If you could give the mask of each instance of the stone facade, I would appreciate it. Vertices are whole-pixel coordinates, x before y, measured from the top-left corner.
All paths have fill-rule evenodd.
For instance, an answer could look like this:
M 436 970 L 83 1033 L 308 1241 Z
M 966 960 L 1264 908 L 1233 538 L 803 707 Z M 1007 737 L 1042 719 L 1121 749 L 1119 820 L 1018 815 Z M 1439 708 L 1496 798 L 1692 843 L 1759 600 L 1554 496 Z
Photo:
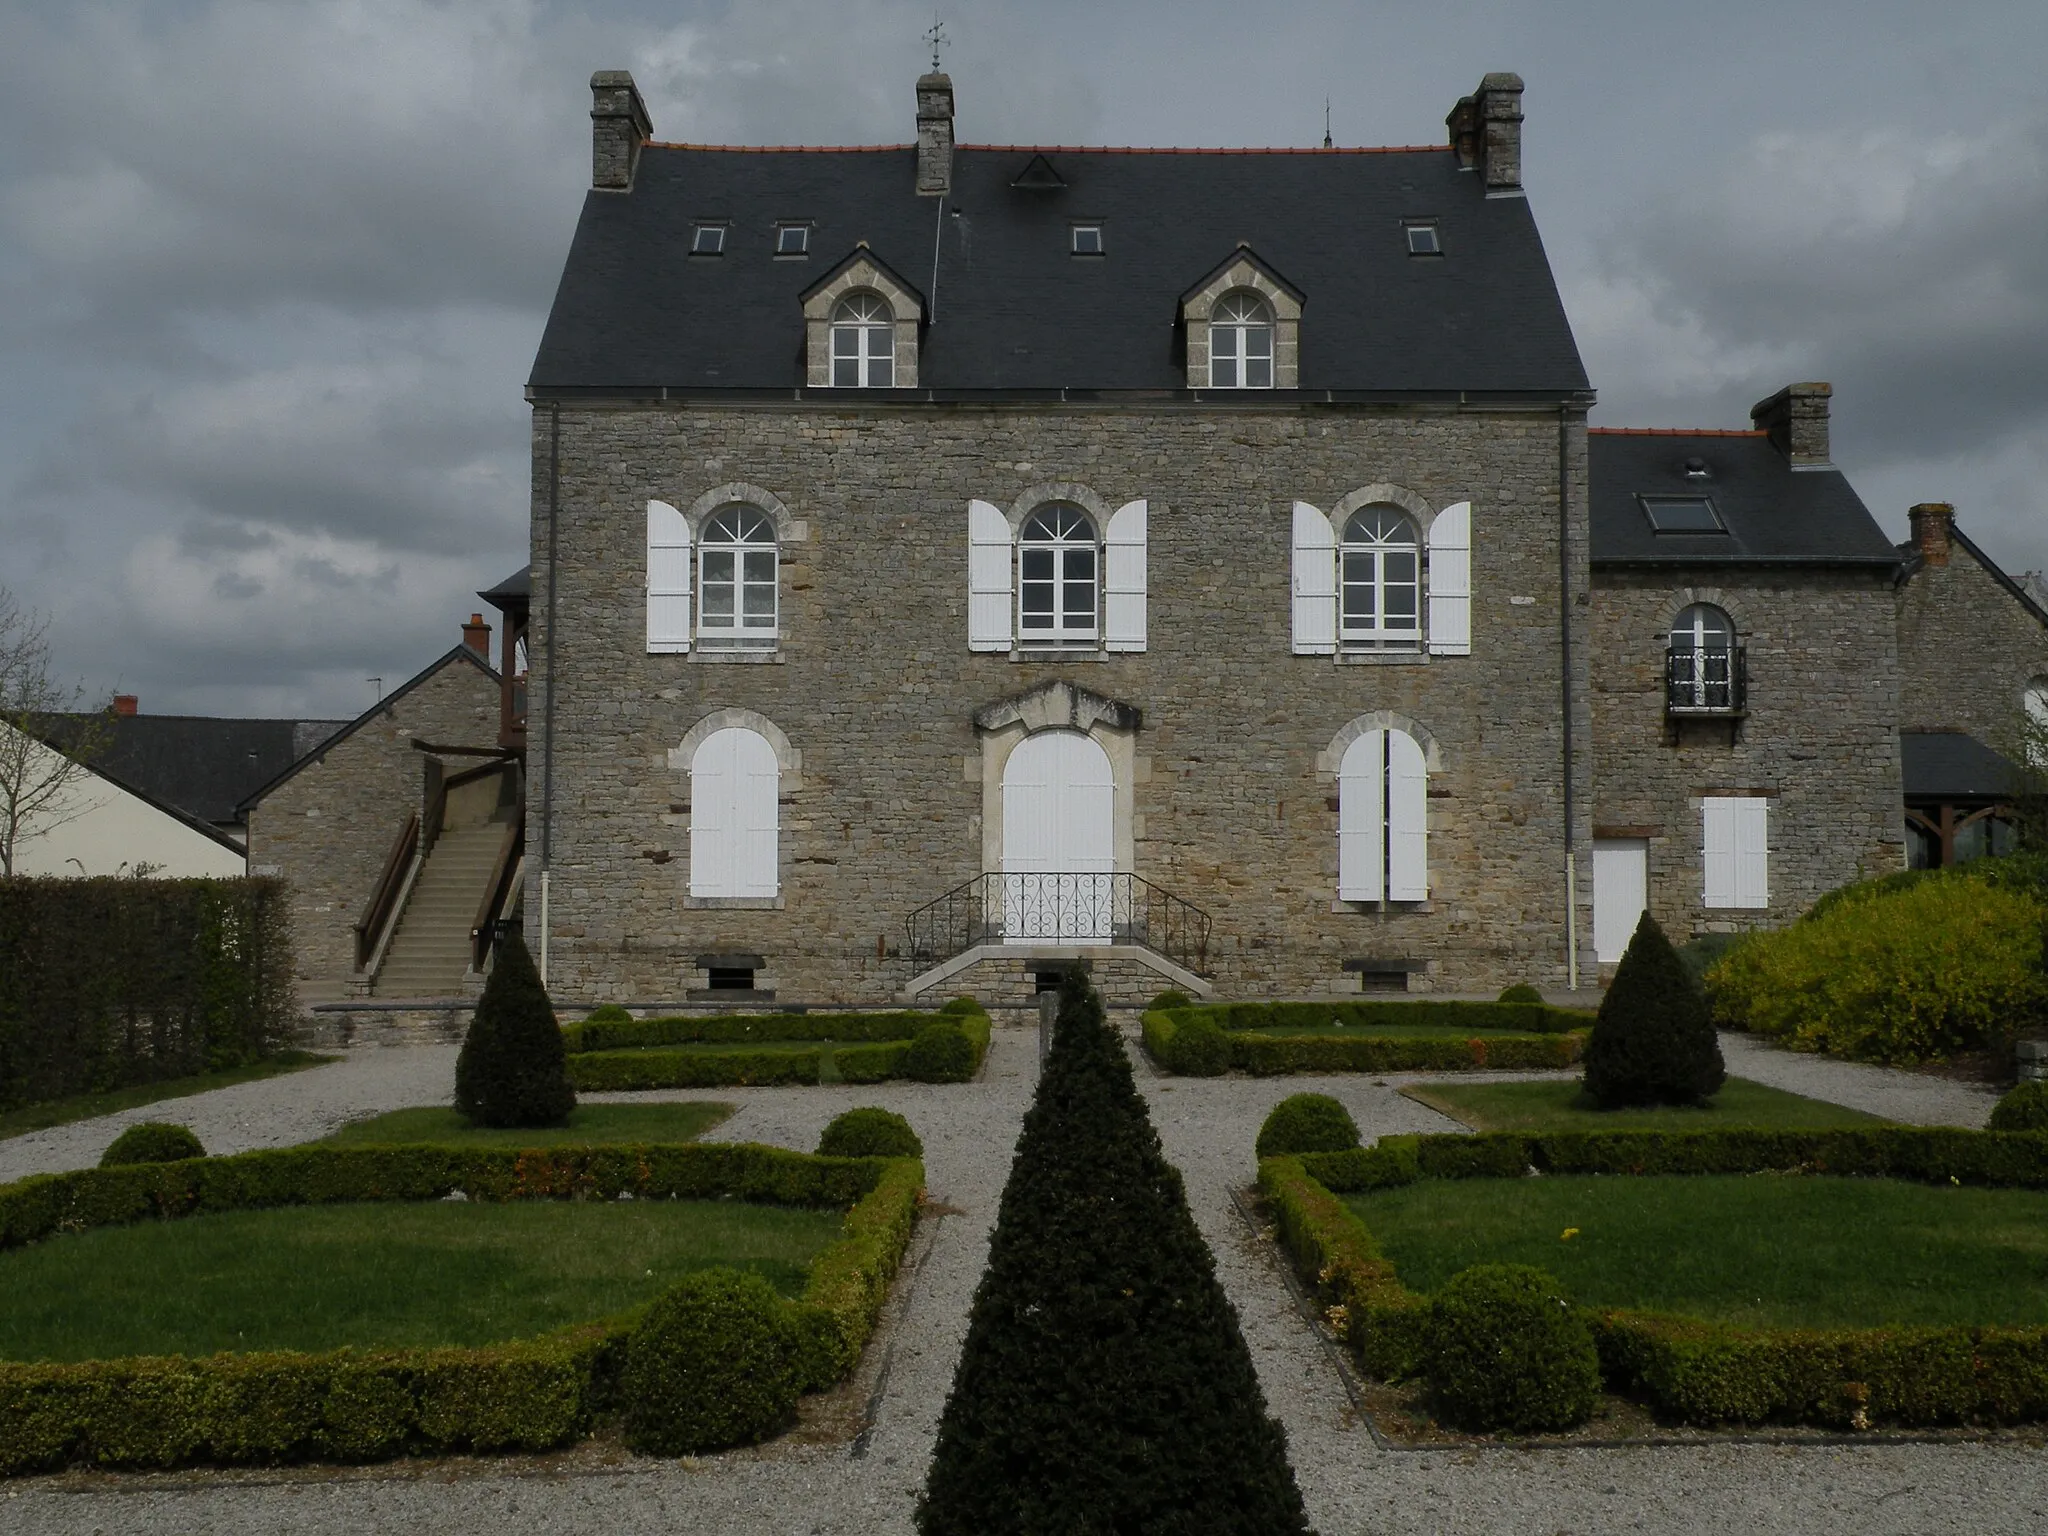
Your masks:
M 1971 544 L 1953 536 L 1950 511 L 1915 508 L 1918 562 L 1897 592 L 1897 619 L 1902 667 L 1899 724 L 1904 730 L 1961 731 L 2015 760 L 2019 758 L 2023 701 L 2029 685 L 2048 682 L 2048 625 L 1994 575 Z
M 1897 715 L 1900 678 L 1890 571 L 1714 569 L 1702 566 L 1681 571 L 1598 569 L 1593 584 L 1591 667 L 1595 836 L 1647 840 L 1649 911 L 1678 943 L 1698 933 L 1778 926 L 1834 887 L 1904 867 Z M 1744 718 L 1669 721 L 1665 712 L 1664 657 L 1674 616 L 1691 603 L 1710 603 L 1729 613 L 1748 656 L 1748 708 Z M 1769 803 L 1769 907 L 1708 909 L 1704 904 L 1703 798 L 1730 793 L 1763 795 Z
M 783 1002 L 886 1002 L 913 977 L 902 947 L 907 915 L 985 869 L 989 743 L 975 713 L 1058 680 L 1136 711 L 1137 724 L 1109 755 L 1130 765 L 1119 834 L 1134 872 L 1207 910 L 1215 923 L 1208 964 L 1224 995 L 1271 996 L 1359 990 L 1347 959 L 1416 960 L 1415 990 L 1490 991 L 1519 980 L 1555 988 L 1568 974 L 1561 610 L 1585 657 L 1586 473 L 1584 422 L 1547 409 L 1304 405 L 1281 401 L 1241 405 L 558 404 L 536 412 L 529 850 L 548 847 L 550 985 L 564 1005 L 679 997 L 702 984 L 692 957 L 727 950 L 761 955 Z M 1370 484 L 1399 487 L 1433 508 L 1472 502 L 1472 647 L 1470 656 L 1295 656 L 1290 644 L 1291 503 L 1326 508 Z M 1086 488 L 1105 505 L 1149 501 L 1147 650 L 1060 656 L 969 651 L 968 502 L 979 497 L 1006 509 L 1063 482 Z M 644 639 L 646 502 L 684 506 L 733 481 L 765 488 L 781 507 L 780 642 L 773 653 L 648 654 Z M 779 898 L 734 909 L 689 901 L 688 734 L 709 716 L 737 708 L 773 721 L 802 766 L 782 779 Z M 1379 908 L 1337 901 L 1336 741 L 1363 716 L 1411 721 L 1435 753 L 1429 785 L 1429 901 Z M 1587 693 L 1574 686 L 1574 802 L 1587 807 L 1592 786 Z M 1582 877 L 1578 933 L 1588 933 L 1591 883 Z M 1585 865 L 1591 817 L 1580 814 L 1576 851 Z M 526 911 L 541 912 L 536 858 Z M 1571 591 L 1560 594 L 1560 522 Z M 551 549 L 561 590 L 547 590 Z
M 315 1002 L 344 996 L 355 970 L 355 923 L 373 892 L 405 816 L 422 805 L 424 754 L 411 744 L 415 738 L 437 745 L 495 750 L 498 740 L 500 692 L 497 676 L 466 647 L 457 647 L 262 793 L 249 810 L 249 865 L 252 873 L 277 872 L 290 883 L 298 987 L 302 1001 Z M 474 758 L 444 759 L 451 774 L 474 764 Z

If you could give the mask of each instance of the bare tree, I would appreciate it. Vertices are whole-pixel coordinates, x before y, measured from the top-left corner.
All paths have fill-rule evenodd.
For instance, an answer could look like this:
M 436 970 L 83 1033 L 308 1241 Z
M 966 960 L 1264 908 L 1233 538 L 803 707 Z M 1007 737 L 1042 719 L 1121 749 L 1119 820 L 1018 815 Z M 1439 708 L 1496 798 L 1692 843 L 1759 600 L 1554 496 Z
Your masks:
M 17 849 L 29 837 L 46 833 L 85 814 L 87 806 L 73 791 L 90 776 L 86 765 L 112 738 L 107 714 L 80 713 L 83 687 L 59 683 L 52 675 L 47 616 L 22 608 L 7 589 L 0 587 L 0 877 L 14 875 Z M 56 748 L 45 742 L 54 733 L 62 734 Z

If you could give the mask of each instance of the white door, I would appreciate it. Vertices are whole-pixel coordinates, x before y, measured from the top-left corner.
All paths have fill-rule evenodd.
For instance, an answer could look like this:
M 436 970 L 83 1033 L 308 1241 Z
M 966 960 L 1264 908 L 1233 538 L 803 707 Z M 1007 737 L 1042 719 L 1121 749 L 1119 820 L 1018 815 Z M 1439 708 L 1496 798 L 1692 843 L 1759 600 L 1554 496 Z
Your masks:
M 1594 946 L 1598 963 L 1619 962 L 1647 905 L 1647 841 L 1639 839 L 1595 840 L 1594 845 Z
M 1002 918 L 1006 942 L 1045 940 L 1085 943 L 1109 943 L 1113 930 L 1114 782 L 1108 755 L 1094 739 L 1074 731 L 1045 731 L 1028 736 L 1011 754 L 1004 768 Z

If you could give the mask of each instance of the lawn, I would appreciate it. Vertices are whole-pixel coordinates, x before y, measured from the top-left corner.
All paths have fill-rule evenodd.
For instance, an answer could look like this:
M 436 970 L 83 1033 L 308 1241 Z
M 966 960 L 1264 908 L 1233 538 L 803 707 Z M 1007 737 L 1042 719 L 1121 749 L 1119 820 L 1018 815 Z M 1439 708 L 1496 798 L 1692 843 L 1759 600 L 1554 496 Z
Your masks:
M 808 1263 L 841 1232 L 843 1213 L 737 1202 L 443 1202 L 379 1203 L 214 1214 L 71 1234 L 0 1254 L 0 1359 L 60 1361 L 151 1354 L 384 1346 L 475 1345 L 523 1337 L 644 1303 L 686 1272 L 722 1263 L 759 1272 L 787 1296 L 800 1292 Z
M 324 1140 L 326 1145 L 387 1145 L 429 1142 L 481 1147 L 539 1147 L 674 1143 L 692 1141 L 734 1113 L 731 1104 L 694 1103 L 580 1104 L 572 1111 L 567 1128 L 493 1129 L 471 1127 L 454 1108 L 445 1106 L 404 1109 L 347 1124 Z
M 0 1112 L 0 1139 L 248 1082 L 256 1081 L 338 1061 L 340 1057 L 289 1049 L 272 1057 L 233 1068 L 52 1101 Z
M 1864 1327 L 1888 1323 L 1938 1325 L 2039 1324 L 2048 1318 L 2048 1192 L 1920 1185 L 1895 1181 L 1759 1174 L 1744 1176 L 1638 1177 L 1551 1176 L 1516 1180 L 1427 1180 L 1390 1191 L 1348 1198 L 1410 1289 L 1428 1292 L 1473 1263 L 1532 1263 L 1554 1274 L 1581 1304 L 1665 1311 L 1753 1326 Z
M 1512 1082 L 1432 1082 L 1403 1088 L 1402 1093 L 1472 1128 L 1483 1131 L 1542 1132 L 1590 1130 L 1698 1130 L 1732 1127 L 1775 1129 L 1838 1129 L 1889 1123 L 1873 1115 L 1730 1076 L 1709 1107 L 1663 1107 L 1601 1111 L 1589 1105 L 1579 1079 Z

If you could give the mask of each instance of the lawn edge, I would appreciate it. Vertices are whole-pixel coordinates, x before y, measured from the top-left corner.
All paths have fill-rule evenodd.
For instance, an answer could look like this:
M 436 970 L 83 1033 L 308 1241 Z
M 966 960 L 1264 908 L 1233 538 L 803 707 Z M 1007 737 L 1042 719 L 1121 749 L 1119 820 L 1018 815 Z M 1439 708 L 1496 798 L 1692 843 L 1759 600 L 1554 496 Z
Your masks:
M 295 1050 L 293 1054 L 308 1058 L 289 1062 L 272 1058 L 216 1073 L 202 1074 L 24 1106 L 0 1113 L 0 1141 L 87 1121 L 218 1090 L 271 1079 L 345 1060 L 340 1053 Z M 35 1116 L 37 1123 L 9 1130 L 8 1125 L 17 1116 Z M 41 1118 L 54 1111 L 56 1118 Z M 123 1102 L 108 1104 L 114 1098 Z

